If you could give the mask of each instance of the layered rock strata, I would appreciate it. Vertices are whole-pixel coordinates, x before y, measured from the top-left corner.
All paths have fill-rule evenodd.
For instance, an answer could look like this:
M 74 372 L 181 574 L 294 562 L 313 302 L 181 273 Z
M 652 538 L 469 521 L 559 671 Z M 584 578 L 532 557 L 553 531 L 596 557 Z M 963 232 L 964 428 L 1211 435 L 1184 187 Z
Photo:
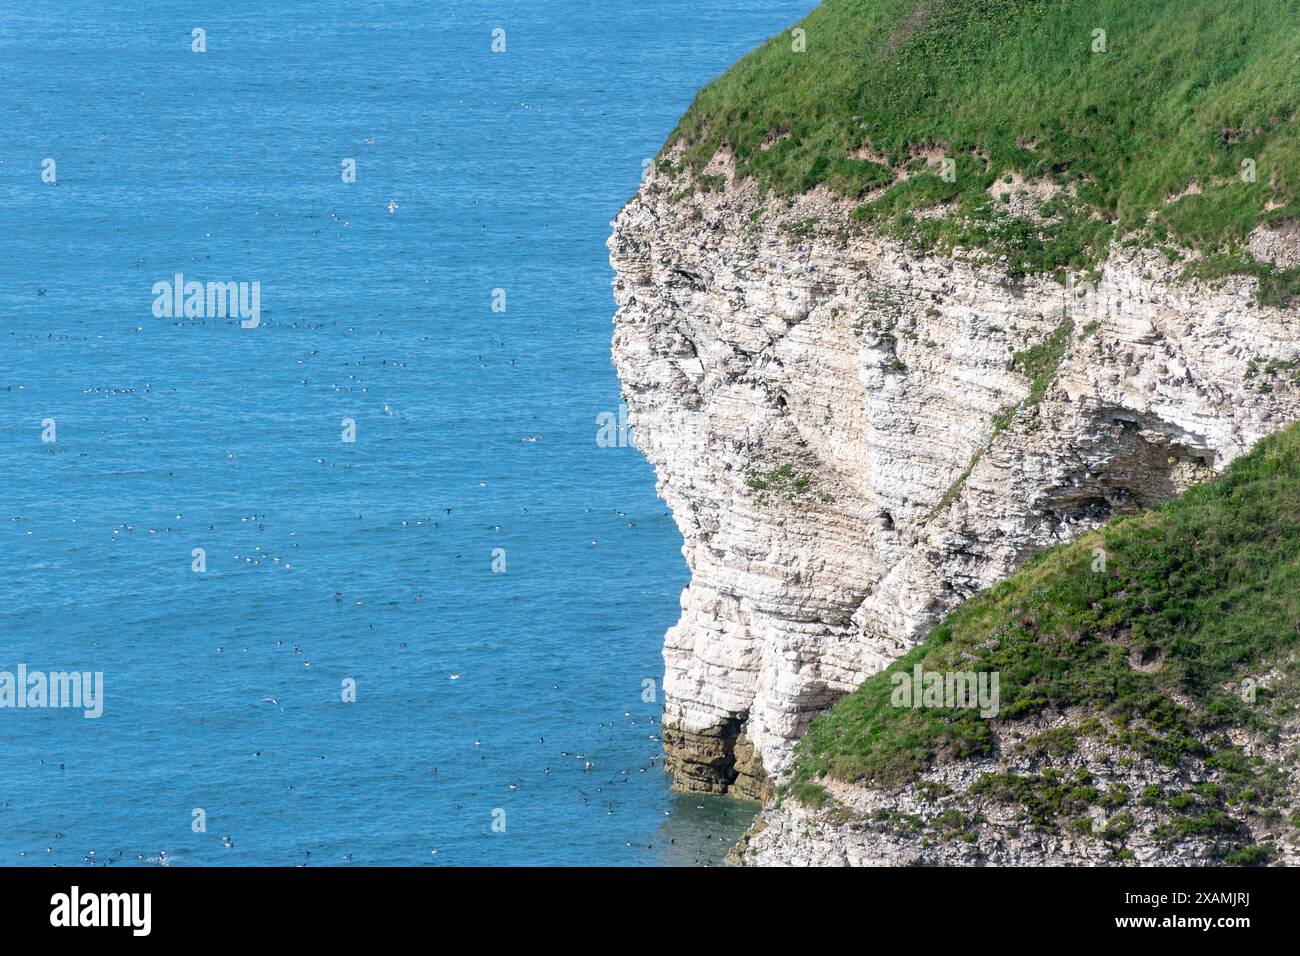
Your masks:
M 1256 303 L 1256 280 L 1239 276 L 1214 285 L 1183 280 L 1183 268 L 1154 251 L 1116 246 L 1092 285 L 1063 286 L 1051 277 L 1010 278 L 976 250 L 929 256 L 853 224 L 850 205 L 817 191 L 791 200 L 761 197 L 754 185 L 734 179 L 722 155 L 709 171 L 726 185 L 710 192 L 684 174 L 654 170 L 616 220 L 609 244 L 617 303 L 613 355 L 638 446 L 655 466 L 659 492 L 672 508 L 692 577 L 664 646 L 666 764 L 682 789 L 770 798 L 811 718 L 910 647 L 944 614 L 1045 547 L 1073 539 L 1118 513 L 1152 507 L 1213 474 L 1299 414 L 1297 313 Z M 1296 232 L 1255 236 L 1251 248 L 1283 264 L 1296 254 Z

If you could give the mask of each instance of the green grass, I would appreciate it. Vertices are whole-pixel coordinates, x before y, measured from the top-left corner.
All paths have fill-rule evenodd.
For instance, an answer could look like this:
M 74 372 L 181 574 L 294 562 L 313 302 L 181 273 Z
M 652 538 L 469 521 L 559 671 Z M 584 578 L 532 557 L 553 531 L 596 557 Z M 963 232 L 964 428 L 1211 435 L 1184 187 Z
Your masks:
M 1293 715 L 1300 678 L 1300 424 L 1260 443 L 1219 477 L 1143 515 L 1121 517 L 1081 540 L 1039 555 L 1006 581 L 971 598 L 931 631 L 921 644 L 816 719 L 797 748 L 794 782 L 812 782 L 825 776 L 886 786 L 906 783 L 934 764 L 993 752 L 992 727 L 973 710 L 891 707 L 891 676 L 920 662 L 925 671 L 999 672 L 1002 722 L 1080 708 L 1093 717 L 1079 733 L 1103 734 L 1132 752 L 1171 765 L 1193 756 L 1231 787 L 1226 798 L 1250 803 L 1276 789 L 1277 782 L 1221 735 L 1231 726 L 1269 733 L 1277 720 Z M 1260 675 L 1277 664 L 1279 685 L 1257 688 L 1253 702 L 1239 692 L 1240 680 Z M 1224 794 L 1188 810 L 1186 828 L 1211 824 Z M 1105 550 L 1105 571 L 1094 570 L 1097 547 Z M 1004 779 L 1002 789 L 1021 784 Z
M 788 30 L 755 50 L 700 93 L 668 142 L 684 146 L 683 162 L 698 174 L 723 145 L 734 151 L 739 172 L 780 196 L 823 185 L 850 197 L 888 186 L 883 195 L 862 207 L 857 215 L 925 246 L 984 248 L 1005 256 L 1010 275 L 1089 268 L 1102 258 L 1111 239 L 1143 230 L 1153 241 L 1206 251 L 1235 250 L 1255 226 L 1300 215 L 1300 82 L 1300 0 L 826 0 L 797 26 L 806 32 L 806 52 L 795 52 Z M 1008 171 L 1077 188 L 1077 197 L 1053 200 L 1057 224 L 1045 227 L 1008 215 L 985 191 Z M 916 156 L 925 147 L 955 158 L 957 177 L 951 184 Z M 916 219 L 915 211 L 942 201 L 953 213 L 940 219 Z M 1242 161 L 1255 161 L 1256 182 L 1242 181 Z M 1093 52 L 1096 29 L 1106 30 L 1106 52 Z M 1169 203 L 1195 181 L 1202 191 Z M 850 157 L 862 147 L 871 147 L 873 160 Z
M 1030 390 L 1025 402 L 1026 407 L 1034 407 L 1040 402 L 1057 375 L 1060 363 L 1070 343 L 1073 330 L 1073 321 L 1067 317 L 1044 340 L 1032 347 L 1014 354 L 1015 368 L 1030 379 Z
M 1291 308 L 1300 303 L 1300 267 L 1281 269 L 1255 259 L 1247 253 L 1242 252 L 1220 253 L 1207 256 L 1188 265 L 1184 270 L 1186 276 L 1212 281 L 1235 274 L 1256 276 L 1260 282 L 1257 298 L 1262 305 L 1284 308 Z
M 746 473 L 746 486 L 760 505 L 768 504 L 773 494 L 787 501 L 795 501 L 808 492 L 811 485 L 811 476 L 806 473 L 797 472 L 788 462 L 765 471 L 758 469 L 752 469 Z
M 793 790 L 795 798 L 805 805 L 812 807 L 822 807 L 830 800 L 830 795 L 826 788 L 817 783 L 803 782 L 795 785 Z

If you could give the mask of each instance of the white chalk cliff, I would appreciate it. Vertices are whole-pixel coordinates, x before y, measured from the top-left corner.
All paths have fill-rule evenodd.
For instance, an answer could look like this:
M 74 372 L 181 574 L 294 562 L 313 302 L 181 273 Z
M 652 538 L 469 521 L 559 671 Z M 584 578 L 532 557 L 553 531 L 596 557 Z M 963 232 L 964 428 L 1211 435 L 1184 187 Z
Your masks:
M 693 579 L 681 596 L 682 617 L 665 635 L 664 734 L 668 767 L 681 788 L 768 797 L 790 765 L 792 747 L 814 716 L 918 641 L 945 613 L 1046 547 L 1075 538 L 1118 513 L 1150 507 L 1217 473 L 1259 439 L 1300 417 L 1300 389 L 1277 366 L 1297 359 L 1297 315 L 1255 303 L 1256 280 L 1239 276 L 1213 285 L 1185 280 L 1157 251 L 1114 247 L 1093 290 L 1068 289 L 1047 276 L 1010 281 L 1000 266 L 959 250 L 947 258 L 927 257 L 852 223 L 849 204 L 818 191 L 791 199 L 765 199 L 719 155 L 709 172 L 726 177 L 724 189 L 688 191 L 689 174 L 654 170 L 618 217 L 609 243 L 618 303 L 612 352 L 638 446 L 656 468 L 659 492 L 673 510 Z M 1041 398 L 1014 354 L 1054 341 Z M 1259 235 L 1252 247 L 1281 263 L 1296 256 L 1296 232 Z

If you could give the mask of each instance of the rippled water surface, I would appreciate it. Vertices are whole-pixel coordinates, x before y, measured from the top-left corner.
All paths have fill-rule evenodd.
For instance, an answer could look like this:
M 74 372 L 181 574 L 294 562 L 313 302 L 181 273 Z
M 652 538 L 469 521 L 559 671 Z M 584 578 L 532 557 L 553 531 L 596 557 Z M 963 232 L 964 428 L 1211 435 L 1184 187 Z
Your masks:
M 811 0 L 341 4 L 42 3 L 6 0 L 0 33 L 0 669 L 102 671 L 105 714 L 96 720 L 69 709 L 0 709 L 0 864 L 171 861 L 181 864 L 691 864 L 719 860 L 754 808 L 670 793 L 659 763 L 660 643 L 687 578 L 678 536 L 645 462 L 631 447 L 596 447 L 596 416 L 619 406 L 611 364 L 608 224 L 700 85 L 812 6 Z M 153 287 L 181 272 L 187 280 L 260 283 L 260 326 L 223 318 L 155 318 Z M 191 52 L 194 27 L 206 30 L 207 53 Z M 496 27 L 506 30 L 506 53 L 490 51 Z M 356 183 L 342 182 L 343 159 L 356 160 Z M 494 289 L 505 290 L 506 312 L 492 311 Z M 356 442 L 342 441 L 344 419 L 355 421 Z M 47 157 L 58 185 L 41 181 Z

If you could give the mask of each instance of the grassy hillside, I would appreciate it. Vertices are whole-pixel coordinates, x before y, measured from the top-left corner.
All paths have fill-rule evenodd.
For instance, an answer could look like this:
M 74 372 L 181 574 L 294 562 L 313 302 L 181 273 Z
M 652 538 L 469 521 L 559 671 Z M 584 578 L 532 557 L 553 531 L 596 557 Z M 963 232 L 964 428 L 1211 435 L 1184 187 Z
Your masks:
M 1198 267 L 1203 271 L 1268 273 L 1238 248 L 1255 225 L 1295 218 L 1300 211 L 1300 82 L 1300 0 L 827 0 L 796 27 L 805 32 L 806 51 L 796 53 L 794 33 L 785 32 L 762 46 L 701 92 L 669 141 L 685 147 L 685 164 L 699 174 L 720 146 L 733 149 L 739 170 L 779 196 L 821 185 L 854 197 L 888 187 L 859 208 L 857 215 L 925 245 L 985 247 L 1007 255 L 1012 274 L 1094 266 L 1113 237 L 1167 245 L 1172 258 L 1191 250 L 1223 253 Z M 1050 226 L 1007 214 L 987 189 L 1010 174 L 1071 188 L 1043 206 Z M 955 215 L 918 221 L 916 210 L 942 202 Z M 935 159 L 945 155 L 957 161 L 955 182 L 945 182 Z M 1279 282 L 1285 296 L 1300 291 L 1300 275 Z M 1254 162 L 1255 182 L 1242 176 L 1246 160 Z
M 1118 518 L 1096 533 L 1033 559 L 1011 578 L 969 600 L 930 633 L 923 643 L 816 720 L 798 748 L 795 788 L 815 800 L 822 775 L 886 786 L 907 783 L 931 765 L 994 752 L 994 732 L 1008 722 L 1077 708 L 1088 716 L 1043 746 L 1076 746 L 1080 738 L 1095 737 L 1171 767 L 1193 760 L 1218 779 L 1214 800 L 1199 809 L 1227 826 L 1235 812 L 1265 810 L 1279 793 L 1278 771 L 1229 741 L 1230 733 L 1247 732 L 1268 740 L 1284 722 L 1295 726 L 1300 673 L 1300 424 L 1259 444 L 1221 476 L 1146 514 Z M 970 710 L 891 707 L 892 674 L 909 673 L 918 661 L 925 671 L 998 671 L 1002 710 L 992 723 Z M 990 778 L 988 787 L 1031 787 L 1031 782 Z M 1260 681 L 1253 694 L 1242 693 L 1250 679 Z M 1101 571 L 1096 548 L 1106 553 Z

